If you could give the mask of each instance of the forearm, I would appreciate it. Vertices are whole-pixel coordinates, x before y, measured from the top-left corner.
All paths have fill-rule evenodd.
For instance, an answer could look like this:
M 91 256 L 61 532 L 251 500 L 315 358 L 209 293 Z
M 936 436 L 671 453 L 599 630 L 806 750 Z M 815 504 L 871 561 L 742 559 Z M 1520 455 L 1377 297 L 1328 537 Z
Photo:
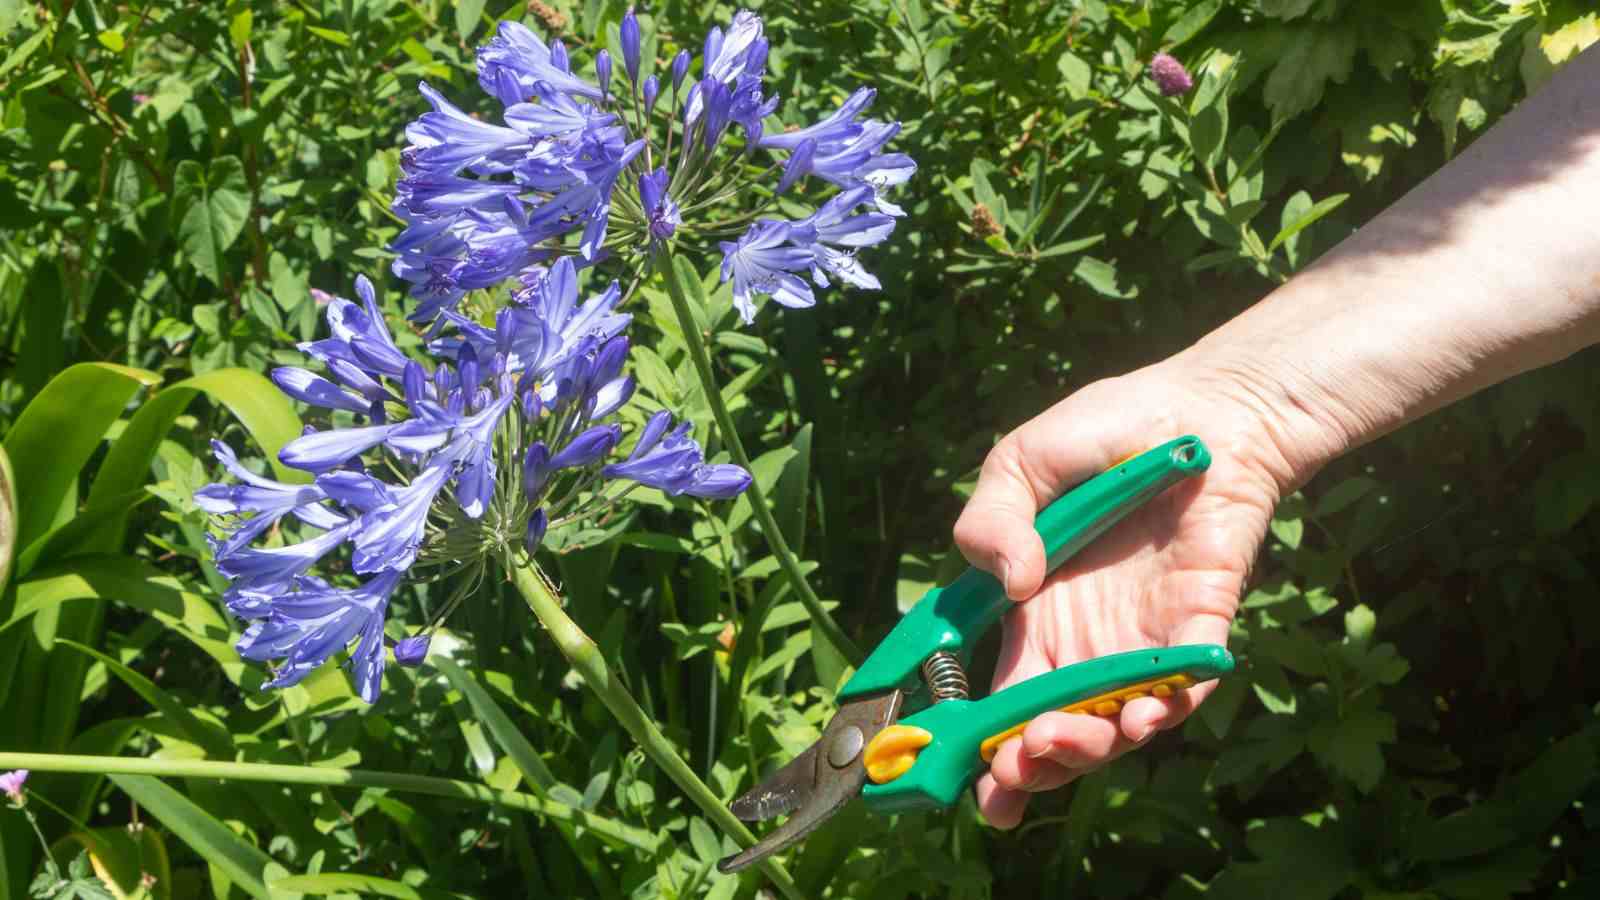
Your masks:
M 1330 459 L 1426 413 L 1518 373 L 1559 360 L 1600 340 L 1600 51 L 1584 53 L 1456 159 L 1272 295 L 1208 336 L 1185 354 L 1222 373 L 1244 401 L 1258 406 L 1281 453 L 1279 480 L 1286 488 L 1303 481 Z

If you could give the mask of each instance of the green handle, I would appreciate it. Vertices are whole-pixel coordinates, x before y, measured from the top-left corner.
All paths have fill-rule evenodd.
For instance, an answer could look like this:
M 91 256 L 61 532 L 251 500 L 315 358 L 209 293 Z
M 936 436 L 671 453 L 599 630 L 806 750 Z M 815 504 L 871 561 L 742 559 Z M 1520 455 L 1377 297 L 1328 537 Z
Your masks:
M 917 674 L 922 661 L 938 649 L 954 653 L 966 664 L 979 637 L 1010 605 L 1001 584 L 988 573 L 971 567 L 950 584 L 930 590 L 892 630 L 839 692 L 839 701 L 899 688 L 907 691 L 906 711 L 915 710 L 929 701 Z M 1054 570 L 1132 511 L 1183 478 L 1206 471 L 1212 456 L 1198 437 L 1186 436 L 1163 444 L 1096 475 L 1048 505 L 1036 518 L 1034 525 L 1045 545 L 1048 571 Z
M 897 723 L 924 729 L 932 735 L 932 741 L 918 752 L 912 768 L 885 784 L 866 783 L 862 795 L 872 809 L 883 814 L 952 806 L 984 765 L 979 752 L 984 740 L 1043 713 L 1120 690 L 1128 685 L 1183 674 L 1199 682 L 1219 677 L 1234 669 L 1234 659 L 1225 648 L 1215 645 L 1188 645 L 1119 653 L 1064 667 L 1028 680 L 979 700 L 945 700 Z

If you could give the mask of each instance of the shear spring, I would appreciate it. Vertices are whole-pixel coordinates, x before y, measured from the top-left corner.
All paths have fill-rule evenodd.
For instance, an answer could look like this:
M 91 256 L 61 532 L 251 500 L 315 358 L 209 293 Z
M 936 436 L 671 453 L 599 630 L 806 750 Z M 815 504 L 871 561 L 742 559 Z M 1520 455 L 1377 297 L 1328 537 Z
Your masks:
M 935 702 L 957 699 L 967 699 L 970 693 L 967 676 L 957 657 L 950 652 L 941 650 L 933 653 L 922 663 L 921 672 Z

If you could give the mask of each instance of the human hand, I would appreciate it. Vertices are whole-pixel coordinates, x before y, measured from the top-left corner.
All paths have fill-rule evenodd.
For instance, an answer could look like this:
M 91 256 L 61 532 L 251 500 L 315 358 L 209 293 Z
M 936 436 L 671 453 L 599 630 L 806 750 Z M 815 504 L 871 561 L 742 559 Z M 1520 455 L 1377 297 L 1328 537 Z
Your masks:
M 1286 436 L 1262 401 L 1243 386 L 1245 380 L 1180 356 L 1131 374 L 1090 384 L 1004 437 L 987 456 L 974 494 L 955 525 L 955 541 L 970 563 L 998 576 L 1017 605 L 1007 613 L 993 687 L 996 691 L 1064 665 L 1115 652 L 1192 643 L 1225 644 L 1245 580 L 1281 492 L 1304 474 L 1305 462 L 1281 451 Z M 1161 699 L 1149 696 L 1128 703 L 1115 719 L 1053 712 L 1034 718 L 1021 735 L 1004 743 L 976 787 L 980 810 L 993 826 L 1010 829 L 1020 821 L 1030 792 L 1055 789 L 1183 721 L 1216 685 L 1212 681 Z M 1212 451 L 1213 463 L 1203 476 L 1182 482 L 1140 508 L 1046 579 L 1044 546 L 1031 525 L 1038 511 L 1075 484 L 1163 441 L 1186 434 L 1198 435 Z

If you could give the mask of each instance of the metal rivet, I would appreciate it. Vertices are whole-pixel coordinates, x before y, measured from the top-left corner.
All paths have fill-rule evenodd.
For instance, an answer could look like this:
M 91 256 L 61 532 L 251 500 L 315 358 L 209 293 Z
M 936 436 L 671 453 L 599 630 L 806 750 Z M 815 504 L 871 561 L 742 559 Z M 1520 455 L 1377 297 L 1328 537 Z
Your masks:
M 857 727 L 851 726 L 840 732 L 831 742 L 828 753 L 828 759 L 831 765 L 837 768 L 844 768 L 854 761 L 860 753 L 864 744 L 864 733 Z

